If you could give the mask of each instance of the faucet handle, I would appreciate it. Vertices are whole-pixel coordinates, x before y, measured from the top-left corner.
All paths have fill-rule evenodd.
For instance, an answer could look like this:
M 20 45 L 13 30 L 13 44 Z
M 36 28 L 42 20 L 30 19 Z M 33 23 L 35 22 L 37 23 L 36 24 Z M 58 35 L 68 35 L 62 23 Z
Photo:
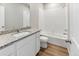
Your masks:
M 20 32 L 18 28 L 16 31 L 19 32 Z

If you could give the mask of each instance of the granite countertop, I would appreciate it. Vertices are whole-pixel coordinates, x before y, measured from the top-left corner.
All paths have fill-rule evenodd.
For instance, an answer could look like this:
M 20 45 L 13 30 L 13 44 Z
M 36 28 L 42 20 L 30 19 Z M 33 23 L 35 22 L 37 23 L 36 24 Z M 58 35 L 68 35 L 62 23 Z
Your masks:
M 16 33 L 14 32 L 11 33 L 2 35 L 0 35 L 0 48 L 6 46 L 10 43 L 12 43 L 19 40 L 19 39 L 12 36 L 12 35 Z M 26 30 L 21 30 L 21 32 L 30 32 L 27 36 L 26 34 L 27 37 L 35 33 L 40 31 L 40 29 L 30 29 Z

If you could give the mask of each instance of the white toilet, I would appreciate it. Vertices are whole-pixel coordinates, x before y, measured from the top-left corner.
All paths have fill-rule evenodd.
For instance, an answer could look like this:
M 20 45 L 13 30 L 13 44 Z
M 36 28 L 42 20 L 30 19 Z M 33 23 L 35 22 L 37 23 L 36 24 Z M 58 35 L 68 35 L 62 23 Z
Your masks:
M 42 45 L 39 45 L 43 48 L 47 48 L 48 47 L 47 43 L 48 41 L 48 37 L 44 36 L 40 36 L 40 42 L 41 40 L 40 44 Z

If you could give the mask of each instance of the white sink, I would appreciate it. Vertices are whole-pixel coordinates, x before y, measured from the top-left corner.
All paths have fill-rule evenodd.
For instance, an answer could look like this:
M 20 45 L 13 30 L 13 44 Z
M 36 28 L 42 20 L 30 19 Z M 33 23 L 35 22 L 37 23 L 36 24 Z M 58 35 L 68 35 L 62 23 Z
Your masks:
M 23 32 L 19 33 L 13 34 L 13 37 L 17 38 L 18 39 L 19 39 L 26 36 L 30 34 L 30 32 Z

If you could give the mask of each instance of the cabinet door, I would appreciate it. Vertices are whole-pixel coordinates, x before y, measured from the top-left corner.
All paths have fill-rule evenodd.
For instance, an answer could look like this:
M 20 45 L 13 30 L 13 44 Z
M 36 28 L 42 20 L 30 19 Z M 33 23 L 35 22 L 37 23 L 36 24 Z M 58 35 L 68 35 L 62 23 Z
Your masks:
M 35 43 L 36 47 L 36 54 L 39 52 L 40 48 L 40 32 L 36 33 L 36 37 L 35 41 L 36 39 L 36 45 Z
M 34 48 L 32 43 L 29 43 L 29 45 L 26 45 L 22 47 L 17 51 L 17 55 L 20 56 L 34 56 L 35 55 L 34 52 Z M 32 41 L 31 40 L 31 42 L 32 42 Z
M 28 37 L 24 37 L 26 38 L 22 38 L 20 41 L 16 42 L 17 49 L 19 49 L 23 47 L 24 46 L 28 45 L 30 43 L 31 39 Z
M 35 54 L 35 35 L 31 35 L 31 36 L 24 38 L 20 41 L 18 41 L 16 45 L 17 45 L 18 49 L 17 47 L 17 55 L 20 56 L 34 56 Z
M 11 45 L 5 47 L 1 49 L 0 50 L 0 56 L 15 56 L 16 54 L 16 48 L 15 44 L 11 44 Z

